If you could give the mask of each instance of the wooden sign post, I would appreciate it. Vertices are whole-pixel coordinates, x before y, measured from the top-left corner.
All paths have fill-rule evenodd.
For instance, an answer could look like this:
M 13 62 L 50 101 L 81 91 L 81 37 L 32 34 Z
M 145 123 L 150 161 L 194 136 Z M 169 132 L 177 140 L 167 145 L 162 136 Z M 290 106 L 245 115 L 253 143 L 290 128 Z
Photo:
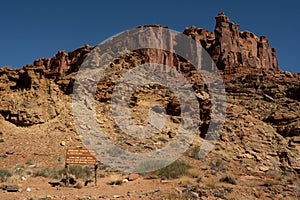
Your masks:
M 98 169 L 97 163 L 97 159 L 90 153 L 94 151 L 89 151 L 88 149 L 82 148 L 67 148 L 66 153 L 66 160 L 65 164 L 66 174 L 66 186 L 69 186 L 69 166 L 70 164 L 85 165 L 94 165 L 95 179 L 95 185 L 97 185 L 97 167 Z

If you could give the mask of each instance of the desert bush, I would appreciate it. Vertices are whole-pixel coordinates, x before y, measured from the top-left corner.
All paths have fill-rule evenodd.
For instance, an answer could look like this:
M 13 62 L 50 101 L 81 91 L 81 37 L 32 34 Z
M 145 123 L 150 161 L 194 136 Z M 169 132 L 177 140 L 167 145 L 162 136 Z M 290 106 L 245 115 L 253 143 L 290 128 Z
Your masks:
M 25 166 L 23 165 L 18 165 L 20 164 L 16 165 L 13 169 L 12 173 L 15 175 L 19 175 L 19 176 L 23 175 L 25 170 Z
M 38 170 L 34 172 L 33 173 L 33 177 L 42 177 L 49 178 L 60 179 L 63 175 L 64 174 L 63 170 L 57 169 L 47 168 L 43 168 Z
M 191 166 L 181 161 L 178 161 L 178 160 L 163 168 L 156 171 L 155 173 L 161 178 L 166 179 L 170 179 L 179 178 L 184 175 L 188 175 L 188 169 L 192 168 L 191 167 Z
M 160 177 L 154 172 L 147 172 L 149 173 L 142 174 L 145 180 L 146 179 L 157 179 Z
M 28 159 L 25 164 L 28 165 L 35 165 L 37 162 L 36 161 L 32 159 Z
M 164 199 L 169 200 L 188 200 L 191 199 L 185 196 L 187 195 L 176 193 L 178 192 L 172 192 L 174 191 L 170 192 L 164 195 Z
M 199 178 L 201 175 L 201 170 L 197 168 L 190 168 L 189 170 L 188 168 L 188 173 L 191 177 L 195 178 Z
M 184 186 L 187 186 L 195 184 L 195 180 L 189 176 L 185 175 L 183 175 L 180 179 L 180 184 Z
M 191 158 L 196 159 L 198 159 L 198 155 L 201 148 L 200 146 L 192 146 L 191 148 L 187 150 L 186 154 Z
M 192 187 L 188 187 L 182 191 L 178 189 L 174 190 L 176 191 L 171 191 L 168 193 L 164 194 L 164 198 L 162 199 L 171 200 L 186 200 L 199 199 L 199 196 L 201 196 L 201 191 L 200 191 L 198 186 L 190 186 Z
M 118 157 L 123 154 L 125 153 L 119 148 L 117 147 L 112 147 L 110 150 L 109 148 L 107 152 L 110 156 L 114 157 Z
M 212 170 L 219 171 L 219 172 L 222 171 L 226 171 L 226 170 L 225 166 L 224 166 L 222 161 L 219 159 L 218 159 L 214 162 L 210 163 L 211 167 Z
M 73 165 L 72 164 L 69 168 L 69 173 L 74 175 L 77 178 L 88 178 L 92 175 L 91 168 L 87 166 Z
M 156 171 L 143 173 L 143 176 L 148 179 L 154 179 L 158 178 L 167 179 L 172 179 L 179 178 L 184 175 L 189 175 L 189 174 L 188 170 L 192 167 L 191 166 L 181 161 L 178 161 L 178 160 L 165 167 L 161 168 L 157 170 Z M 154 162 L 148 161 L 150 162 L 141 163 L 143 164 L 139 166 L 140 171 L 142 169 L 148 169 L 148 170 L 152 168 L 159 168 L 159 166 L 163 166 L 166 164 L 163 162 Z
M 60 179 L 65 176 L 66 176 L 66 172 L 64 168 L 57 168 L 59 169 L 51 168 L 43 168 L 33 172 L 33 177 L 43 177 L 47 178 Z M 69 168 L 69 174 L 70 174 L 74 175 L 77 179 L 84 178 L 88 178 L 92 176 L 91 168 L 87 167 L 89 166 L 71 165 Z
M 237 183 L 234 177 L 233 176 L 233 175 L 228 174 L 226 175 L 219 180 L 221 182 L 223 182 L 231 184 L 236 185 Z
M 136 167 L 135 171 L 141 173 L 148 173 L 154 169 L 159 169 L 165 166 L 166 165 L 165 161 L 159 160 L 147 160 L 142 162 Z
M 20 180 L 20 176 L 15 174 L 12 174 L 12 176 L 8 177 L 6 181 L 7 183 L 12 184 L 18 184 L 19 180 Z
M 121 185 L 123 182 L 123 177 L 122 179 L 121 175 L 114 174 L 109 176 L 109 180 L 108 184 L 111 185 Z
M 80 181 L 78 181 L 75 185 L 74 187 L 78 189 L 79 189 L 83 188 L 84 184 Z
M 0 169 L 0 182 L 6 182 L 8 178 L 12 176 L 12 174 L 9 170 L 5 169 Z
M 212 177 L 210 178 L 205 179 L 204 183 L 207 187 L 214 188 L 215 188 L 218 182 L 218 180 L 216 178 Z

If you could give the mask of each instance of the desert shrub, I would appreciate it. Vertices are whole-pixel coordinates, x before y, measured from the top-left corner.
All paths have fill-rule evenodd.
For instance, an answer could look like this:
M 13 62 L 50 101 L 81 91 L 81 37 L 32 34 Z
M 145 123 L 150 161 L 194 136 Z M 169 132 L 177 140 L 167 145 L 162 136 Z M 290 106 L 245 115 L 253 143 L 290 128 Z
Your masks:
M 236 185 L 237 183 L 235 179 L 232 175 L 228 174 L 226 175 L 219 180 L 221 182 L 223 182 L 231 184 Z
M 92 175 L 91 168 L 87 166 L 73 165 L 72 164 L 69 168 L 69 173 L 74 175 L 77 178 L 88 178 Z
M 76 183 L 74 187 L 78 189 L 79 189 L 83 188 L 84 184 L 83 183 L 79 181 L 79 182 Z
M 198 199 L 200 198 L 198 197 L 202 195 L 200 190 L 198 186 L 190 186 L 192 187 L 188 187 L 181 191 L 182 190 L 176 189 L 175 191 L 171 191 L 163 195 L 165 197 L 162 199 L 171 200 L 189 200 Z
M 141 173 L 146 173 L 153 170 L 154 169 L 159 169 L 165 166 L 166 165 L 165 161 L 159 160 L 147 160 L 142 162 L 136 167 L 135 171 Z
M 170 192 L 164 195 L 164 199 L 169 200 L 188 200 L 191 199 L 185 196 L 187 195 L 176 193 L 178 192 L 172 192 L 174 191 Z
M 38 170 L 33 173 L 33 177 L 40 177 L 51 178 L 58 179 L 62 177 L 64 172 L 62 171 L 64 170 L 57 169 L 47 168 L 43 168 Z
M 107 151 L 108 154 L 113 157 L 118 157 L 123 154 L 125 153 L 119 148 L 117 147 L 113 147 Z
M 191 168 L 187 170 L 189 171 L 188 172 L 191 177 L 195 178 L 199 178 L 201 175 L 201 170 L 197 168 Z
M 192 177 L 185 175 L 183 175 L 180 179 L 180 184 L 183 185 L 191 185 L 195 184 L 195 179 L 192 178 Z
M 25 168 L 25 166 L 23 165 L 18 165 L 20 164 L 16 165 L 13 169 L 13 172 L 11 172 L 15 175 L 20 175 L 20 176 L 24 174 Z
M 218 180 L 216 178 L 212 177 L 205 179 L 204 183 L 207 187 L 214 188 L 215 188 L 218 182 Z
M 123 182 L 123 180 L 121 176 L 116 174 L 111 175 L 109 176 L 109 180 L 108 184 L 111 185 L 121 185 Z
M 36 163 L 36 161 L 32 159 L 28 159 L 25 164 L 28 165 L 35 165 Z
M 186 154 L 191 158 L 196 159 L 198 159 L 198 155 L 201 148 L 200 146 L 193 146 L 188 150 L 187 150 Z
M 35 177 L 41 177 L 50 178 L 59 179 L 65 176 L 66 174 L 66 172 L 64 168 L 57 169 L 49 168 L 43 168 L 34 172 L 33 175 Z M 90 177 L 92 173 L 90 168 L 88 166 L 72 165 L 69 168 L 69 174 L 71 174 L 75 176 L 77 178 L 88 178 Z
M 188 169 L 192 167 L 191 166 L 181 161 L 178 161 L 178 160 L 163 168 L 156 171 L 155 173 L 161 178 L 166 179 L 170 179 L 179 178 L 184 175 L 188 175 L 189 174 Z
M 5 169 L 0 169 L 0 182 L 6 182 L 8 178 L 12 176 L 12 174 L 9 170 Z
M 154 172 L 147 172 L 149 173 L 142 174 L 145 180 L 146 179 L 157 179 L 160 177 Z
M 211 167 L 212 170 L 219 171 L 226 171 L 226 170 L 225 166 L 224 166 L 222 161 L 219 159 L 218 159 L 214 162 L 210 163 Z

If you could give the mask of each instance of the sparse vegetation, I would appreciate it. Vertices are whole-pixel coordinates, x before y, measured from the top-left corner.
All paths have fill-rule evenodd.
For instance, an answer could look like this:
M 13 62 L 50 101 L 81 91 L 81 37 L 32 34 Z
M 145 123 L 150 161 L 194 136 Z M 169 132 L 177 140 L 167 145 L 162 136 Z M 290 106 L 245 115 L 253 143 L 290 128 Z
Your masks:
M 150 173 L 143 174 L 143 177 L 146 179 L 157 179 L 160 177 L 154 172 L 148 172 Z
M 36 161 L 32 159 L 28 159 L 25 164 L 28 165 L 36 165 Z
M 195 178 L 199 178 L 201 175 L 201 170 L 198 168 L 191 168 L 187 170 L 189 171 L 188 172 L 191 177 Z
M 142 173 L 152 171 L 154 169 L 159 169 L 165 166 L 166 165 L 165 161 L 159 160 L 154 160 L 156 161 L 150 160 L 149 161 L 145 161 L 140 163 L 136 169 L 135 171 Z
M 74 187 L 78 189 L 79 189 L 83 188 L 84 184 L 80 181 L 78 181 L 75 185 Z
M 121 185 L 123 183 L 123 179 L 122 179 L 121 175 L 115 174 L 111 175 L 109 177 L 110 182 L 109 180 L 108 184 L 111 185 Z
M 25 170 L 25 166 L 23 165 L 18 165 L 20 164 L 16 165 L 13 169 L 13 172 L 11 172 L 15 175 L 22 175 L 23 174 Z
M 226 170 L 225 166 L 224 166 L 222 161 L 219 159 L 215 160 L 217 161 L 211 163 L 211 169 L 219 172 L 222 171 L 222 172 L 226 171 Z
M 221 167 L 222 165 L 222 161 L 219 159 L 217 159 L 215 163 L 216 168 L 217 167 Z
M 171 164 L 161 169 L 156 171 L 155 173 L 161 178 L 166 179 L 170 179 L 179 178 L 184 175 L 188 175 L 189 174 L 188 169 L 192 168 L 191 167 L 191 166 L 181 161 L 179 161 L 177 160 Z
M 192 185 L 195 184 L 195 179 L 192 178 L 192 177 L 185 175 L 183 175 L 180 179 L 180 184 L 184 186 Z
M 8 178 L 12 176 L 12 174 L 9 170 L 5 169 L 0 169 L 0 182 L 3 182 L 7 181 Z
M 59 179 L 66 175 L 64 174 L 66 173 L 64 168 L 55 169 L 53 168 L 43 168 L 36 171 L 33 174 L 34 177 L 41 177 Z M 78 165 L 71 165 L 69 169 L 69 173 L 73 175 L 77 178 L 88 178 L 90 177 L 92 173 L 90 168 L 87 166 L 83 166 L 85 167 Z
M 87 166 L 73 165 L 71 165 L 69 169 L 69 173 L 74 175 L 77 178 L 89 178 L 92 174 L 91 168 Z
M 198 146 L 193 146 L 187 151 L 187 155 L 191 158 L 196 159 L 198 159 L 198 155 L 201 148 L 201 147 L 197 145 Z
M 183 190 L 176 189 L 175 191 L 170 191 L 169 193 L 165 194 L 163 199 L 170 200 L 186 200 L 199 199 L 200 194 L 201 196 L 201 192 L 198 187 L 199 186 L 193 186 L 189 187 L 185 187 L 187 188 Z
M 236 185 L 237 183 L 233 175 L 229 174 L 227 174 L 218 181 L 223 182 L 231 184 Z
M 41 177 L 50 178 L 59 179 L 65 175 L 65 174 L 64 170 L 60 169 L 44 168 L 38 170 L 33 173 L 33 177 Z
M 114 147 L 112 148 L 107 151 L 109 155 L 113 157 L 117 157 L 123 154 L 125 152 L 121 151 L 123 150 L 117 147 Z
M 164 199 L 169 200 L 189 200 L 189 198 L 185 196 L 183 195 L 185 194 L 181 194 L 179 193 L 174 191 L 173 193 L 173 191 L 167 194 L 165 194 Z
M 215 188 L 216 184 L 217 186 L 218 181 L 216 177 L 212 177 L 205 179 L 204 183 L 207 187 L 214 188 Z

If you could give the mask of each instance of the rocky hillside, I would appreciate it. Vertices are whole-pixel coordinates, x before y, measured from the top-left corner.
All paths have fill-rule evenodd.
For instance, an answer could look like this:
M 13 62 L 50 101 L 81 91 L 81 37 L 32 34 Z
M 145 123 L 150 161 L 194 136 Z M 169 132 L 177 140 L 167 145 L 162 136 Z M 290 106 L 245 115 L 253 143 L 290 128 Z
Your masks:
M 207 163 L 219 157 L 226 163 L 227 167 L 232 169 L 232 173 L 252 173 L 275 174 L 290 173 L 297 178 L 300 173 L 300 75 L 281 71 L 279 68 L 275 49 L 271 48 L 267 38 L 263 36 L 257 37 L 254 33 L 238 30 L 238 25 L 232 22 L 222 13 L 216 16 L 216 24 L 214 32 L 210 32 L 202 28 L 193 27 L 185 29 L 183 33 L 199 42 L 207 51 L 215 62 L 223 78 L 225 84 L 227 103 L 226 121 L 218 142 L 214 150 L 207 158 Z M 63 165 L 65 146 L 82 146 L 80 138 L 76 133 L 71 108 L 71 97 L 76 73 L 83 61 L 94 48 L 87 45 L 72 52 L 59 51 L 53 58 L 43 58 L 34 61 L 32 65 L 27 65 L 21 69 L 0 68 L 0 138 L 4 138 L 0 144 L 0 166 L 9 168 L 19 163 L 23 163 L 30 158 L 38 160 L 46 166 Z M 147 109 L 150 105 L 141 103 L 142 99 L 153 102 L 160 102 L 167 110 L 169 117 L 170 129 L 164 131 L 153 137 L 138 141 L 130 137 L 122 136 L 116 131 L 112 116 L 108 113 L 111 96 L 114 85 L 110 82 L 103 82 L 99 81 L 96 97 L 98 104 L 97 115 L 107 134 L 116 144 L 132 151 L 147 151 L 157 149 L 173 138 L 172 128 L 176 128 L 180 120 L 180 107 L 177 100 L 165 91 L 157 95 L 153 91 L 154 86 L 146 87 L 137 92 L 131 102 L 135 117 L 142 119 L 145 113 L 137 108 Z M 179 57 L 168 52 L 159 52 L 151 50 L 143 50 L 127 53 L 111 64 L 111 71 L 106 72 L 108 78 L 119 69 L 123 69 L 129 66 L 155 62 L 171 66 L 187 76 L 193 70 L 189 63 Z M 201 116 L 197 141 L 202 142 L 210 122 L 210 98 L 202 80 L 195 80 L 195 93 L 198 99 L 201 110 Z M 200 145 L 196 141 L 194 145 Z M 278 189 L 283 191 L 284 187 Z

